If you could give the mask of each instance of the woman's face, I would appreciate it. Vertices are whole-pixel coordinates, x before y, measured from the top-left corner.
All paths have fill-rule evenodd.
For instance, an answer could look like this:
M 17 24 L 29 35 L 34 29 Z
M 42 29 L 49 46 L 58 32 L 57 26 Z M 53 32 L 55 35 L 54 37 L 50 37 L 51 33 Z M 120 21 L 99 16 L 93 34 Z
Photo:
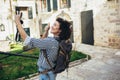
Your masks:
M 61 31 L 60 28 L 60 23 L 57 21 L 55 21 L 53 25 L 51 27 L 51 33 L 54 35 L 58 36 Z

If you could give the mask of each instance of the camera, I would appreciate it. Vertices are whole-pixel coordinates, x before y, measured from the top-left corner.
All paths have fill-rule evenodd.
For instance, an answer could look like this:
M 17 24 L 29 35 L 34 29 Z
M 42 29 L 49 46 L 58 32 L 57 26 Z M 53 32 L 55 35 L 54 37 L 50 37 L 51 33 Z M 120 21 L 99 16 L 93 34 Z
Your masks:
M 16 7 L 15 11 L 16 9 L 16 14 L 20 14 L 20 9 L 21 8 L 17 7 Z

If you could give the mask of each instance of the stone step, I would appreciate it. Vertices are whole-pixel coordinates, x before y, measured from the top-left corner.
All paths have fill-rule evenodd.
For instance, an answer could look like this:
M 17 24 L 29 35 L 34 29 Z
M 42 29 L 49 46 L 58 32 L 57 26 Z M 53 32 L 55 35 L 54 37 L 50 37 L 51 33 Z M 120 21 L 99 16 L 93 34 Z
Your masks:
M 69 69 L 68 78 L 68 80 L 120 80 L 120 75 L 119 77 L 120 73 L 120 61 L 118 62 L 119 61 L 115 59 L 111 59 L 104 61 L 94 59 L 92 60 L 91 60 L 87 62 L 86 62 L 81 65 L 76 66 Z M 63 74 L 66 78 L 67 77 L 66 72 L 64 72 L 58 75 L 61 76 L 62 79 Z

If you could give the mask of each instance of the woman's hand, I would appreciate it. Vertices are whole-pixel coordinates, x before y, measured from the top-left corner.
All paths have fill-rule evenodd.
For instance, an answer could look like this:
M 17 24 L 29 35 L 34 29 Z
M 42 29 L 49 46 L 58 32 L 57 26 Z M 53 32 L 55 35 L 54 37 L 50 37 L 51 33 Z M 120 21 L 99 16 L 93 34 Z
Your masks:
M 44 32 L 41 38 L 42 38 L 42 39 L 47 37 L 48 36 L 48 32 L 50 28 L 50 23 L 47 23 L 49 24 L 45 27 Z
M 21 15 L 22 14 L 16 14 L 15 17 L 15 21 L 16 25 L 21 25 L 20 21 Z

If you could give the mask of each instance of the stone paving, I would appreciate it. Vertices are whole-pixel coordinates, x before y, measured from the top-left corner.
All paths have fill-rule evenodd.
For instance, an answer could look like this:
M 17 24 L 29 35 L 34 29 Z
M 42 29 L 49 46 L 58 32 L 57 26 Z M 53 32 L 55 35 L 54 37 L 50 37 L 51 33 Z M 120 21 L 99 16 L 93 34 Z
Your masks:
M 92 46 L 81 44 L 80 44 L 78 48 L 79 48 L 79 52 L 80 51 L 87 53 L 92 56 L 92 59 L 85 62 L 76 66 L 69 68 L 68 76 L 67 73 L 66 71 L 65 71 L 57 75 L 57 79 L 55 80 L 120 80 L 120 50 L 118 49 L 114 49 L 106 48 L 102 47 Z M 28 80 L 39 80 L 38 77 L 39 76 L 36 76 L 34 77 Z

